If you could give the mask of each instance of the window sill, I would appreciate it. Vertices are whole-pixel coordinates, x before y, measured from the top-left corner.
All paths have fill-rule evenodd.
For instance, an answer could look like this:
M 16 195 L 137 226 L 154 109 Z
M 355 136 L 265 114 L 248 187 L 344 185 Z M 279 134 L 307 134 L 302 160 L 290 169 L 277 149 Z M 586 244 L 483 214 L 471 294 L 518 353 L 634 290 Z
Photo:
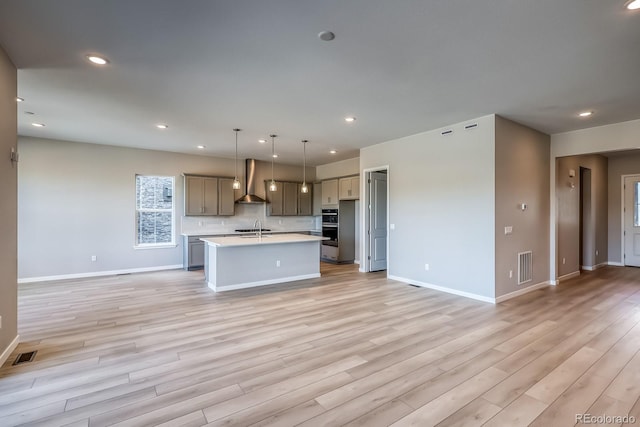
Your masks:
M 159 249 L 166 249 L 175 248 L 179 245 L 175 244 L 161 244 L 159 245 L 134 245 L 133 248 L 135 250 Z

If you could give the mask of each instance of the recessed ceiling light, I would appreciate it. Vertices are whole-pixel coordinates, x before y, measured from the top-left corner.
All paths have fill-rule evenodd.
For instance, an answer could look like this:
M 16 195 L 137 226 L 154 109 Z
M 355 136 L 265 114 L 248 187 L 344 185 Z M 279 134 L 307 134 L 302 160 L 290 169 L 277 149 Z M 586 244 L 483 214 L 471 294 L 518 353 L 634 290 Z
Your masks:
M 640 9 L 640 0 L 631 0 L 626 4 L 626 8 L 629 10 L 635 10 Z
M 45 127 L 45 124 L 39 123 L 32 123 L 32 126 L 37 127 Z
M 318 34 L 318 36 L 319 38 L 324 41 L 331 41 L 335 39 L 335 35 L 333 32 L 329 31 L 323 31 Z
M 275 154 L 275 153 L 271 156 L 274 158 L 278 158 L 278 154 Z
M 259 139 L 258 142 L 262 144 L 266 143 L 267 142 L 266 139 Z
M 23 102 L 24 100 L 24 98 L 18 97 L 16 97 L 16 101 L 19 102 Z
M 207 147 L 203 145 L 198 145 L 197 148 L 200 149 L 204 149 Z
M 329 153 L 331 154 L 335 154 L 338 152 L 335 150 L 330 150 Z
M 350 123 L 355 121 L 357 119 L 354 117 L 347 117 L 346 116 L 345 121 Z
M 579 116 L 582 117 L 588 117 L 592 115 L 594 113 L 591 111 L 586 111 L 579 113 Z
M 99 65 L 105 65 L 109 63 L 109 60 L 103 57 L 96 55 L 91 54 L 93 55 L 86 55 L 87 60 L 88 60 L 94 64 Z
M 158 124 L 155 126 L 159 129 L 163 129 L 163 130 L 168 128 L 168 125 L 166 124 Z

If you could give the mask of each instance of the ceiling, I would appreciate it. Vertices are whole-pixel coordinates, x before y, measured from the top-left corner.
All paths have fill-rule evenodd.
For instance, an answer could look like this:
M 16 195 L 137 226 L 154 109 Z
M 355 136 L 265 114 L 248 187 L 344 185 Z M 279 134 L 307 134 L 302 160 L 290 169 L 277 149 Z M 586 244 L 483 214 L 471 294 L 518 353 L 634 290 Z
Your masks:
M 640 11 L 626 11 L 623 0 L 480 0 L 320 0 L 1 0 L 0 5 L 0 43 L 18 68 L 18 94 L 26 100 L 18 105 L 18 130 L 20 135 L 227 157 L 234 157 L 234 128 L 239 126 L 239 156 L 270 160 L 270 143 L 260 145 L 257 141 L 274 132 L 279 163 L 302 163 L 302 139 L 307 139 L 308 164 L 317 165 L 357 156 L 360 148 L 489 114 L 496 113 L 550 134 L 640 118 Z M 106 56 L 111 63 L 101 68 L 84 59 L 91 52 Z M 336 34 L 334 41 L 320 41 L 317 33 L 328 30 Z M 595 111 L 589 119 L 576 117 L 583 110 Z M 159 122 L 170 125 L 165 131 L 154 128 Z M 343 120 L 350 114 L 358 119 L 351 124 Z M 32 122 L 45 123 L 45 128 L 34 128 Z

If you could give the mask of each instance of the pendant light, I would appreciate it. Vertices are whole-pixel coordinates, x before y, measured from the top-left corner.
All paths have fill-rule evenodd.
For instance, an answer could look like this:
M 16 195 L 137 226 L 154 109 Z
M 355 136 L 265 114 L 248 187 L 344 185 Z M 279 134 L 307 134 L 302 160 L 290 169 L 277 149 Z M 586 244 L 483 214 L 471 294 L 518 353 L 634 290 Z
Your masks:
M 308 193 L 309 189 L 306 183 L 306 144 L 309 140 L 302 140 L 303 146 L 303 182 L 301 188 L 301 193 Z
M 277 191 L 277 188 L 276 183 L 274 179 L 274 168 L 275 148 L 275 144 L 274 140 L 277 135 L 273 134 L 269 136 L 272 138 L 272 177 L 271 182 L 269 188 L 270 191 L 273 192 Z
M 238 132 L 242 130 L 238 128 L 232 129 L 235 133 L 235 156 L 234 167 L 235 171 L 234 175 L 234 179 L 232 187 L 235 190 L 239 190 L 241 187 L 240 181 L 238 179 L 237 171 L 238 149 Z

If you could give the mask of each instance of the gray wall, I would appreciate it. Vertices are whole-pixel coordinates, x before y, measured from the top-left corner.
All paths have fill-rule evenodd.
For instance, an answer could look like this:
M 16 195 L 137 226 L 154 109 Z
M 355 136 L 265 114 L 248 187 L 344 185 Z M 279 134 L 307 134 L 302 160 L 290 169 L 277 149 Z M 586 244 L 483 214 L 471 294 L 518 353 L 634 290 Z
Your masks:
M 182 173 L 194 173 L 224 176 L 234 176 L 234 160 L 175 153 L 21 137 L 19 143 L 21 158 L 19 173 L 18 277 L 23 279 L 180 265 L 182 261 L 181 240 L 176 238 L 177 247 L 157 249 L 134 249 L 135 229 L 135 174 L 153 174 L 175 176 L 176 232 L 179 236 L 184 206 Z M 302 167 L 276 165 L 275 179 L 300 180 L 302 176 Z M 257 177 L 261 180 L 271 176 L 270 163 L 259 162 Z M 201 219 L 205 227 L 210 222 L 220 222 L 222 217 L 206 217 Z M 309 181 L 315 178 L 315 168 L 308 168 Z M 257 185 L 258 195 L 264 195 L 264 185 Z M 97 262 L 90 261 L 92 254 L 97 256 Z M 239 172 L 244 177 L 244 162 Z M 255 216 L 256 212 L 249 209 L 249 214 Z M 237 198 L 244 193 L 238 190 Z
M 495 193 L 496 291 L 496 296 L 504 295 L 549 280 L 549 190 L 550 179 L 548 169 L 550 150 L 550 136 L 498 116 L 496 120 L 495 153 Z M 533 281 L 524 285 L 517 286 L 517 253 L 530 250 L 533 252 Z M 509 235 L 504 234 L 505 225 L 513 227 L 513 233 Z M 518 207 L 523 202 L 529 206 L 523 211 Z M 514 277 L 508 277 L 511 270 Z
M 622 233 L 621 229 L 622 225 L 621 220 L 621 206 L 622 200 L 621 191 L 622 175 L 640 174 L 640 150 L 637 154 L 629 153 L 622 155 L 609 157 L 608 170 L 608 252 L 608 261 L 616 263 L 623 263 L 622 257 L 621 246 Z
M 12 148 L 17 149 L 17 110 L 16 106 L 17 86 L 17 69 L 0 46 L 0 158 L 2 162 L 0 169 L 0 197 L 3 201 L 0 205 L 0 314 L 2 318 L 2 326 L 0 330 L 0 355 L 4 352 L 17 336 L 17 176 L 18 166 L 10 161 L 10 152 Z
M 480 125 L 472 130 L 463 130 L 466 122 L 448 127 L 455 132 L 443 137 L 440 129 L 402 138 L 362 149 L 359 166 L 363 169 L 389 165 L 389 222 L 395 224 L 395 230 L 389 231 L 389 275 L 448 288 L 493 299 L 495 291 L 495 190 L 494 115 L 472 120 Z M 424 263 L 430 263 L 430 270 L 425 272 Z
M 607 164 L 607 158 L 600 155 L 581 155 L 556 158 L 556 169 L 557 231 L 557 259 L 558 269 L 557 278 L 580 270 L 579 260 L 580 256 L 579 246 L 580 232 L 579 222 L 580 214 L 580 167 L 591 169 L 591 220 L 585 223 L 584 243 L 592 252 L 592 257 L 585 257 L 585 261 L 593 264 L 585 266 L 591 267 L 608 262 L 608 196 L 607 183 L 608 179 Z M 571 169 L 575 170 L 575 178 L 568 177 Z M 594 251 L 599 251 L 597 256 Z

